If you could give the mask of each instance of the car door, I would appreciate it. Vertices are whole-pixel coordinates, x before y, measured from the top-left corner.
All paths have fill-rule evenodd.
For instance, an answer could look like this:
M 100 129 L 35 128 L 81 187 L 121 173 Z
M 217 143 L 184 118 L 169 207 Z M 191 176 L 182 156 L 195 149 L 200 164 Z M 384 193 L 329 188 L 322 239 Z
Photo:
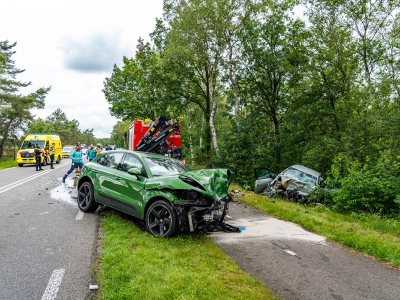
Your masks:
M 127 173 L 127 169 L 134 167 L 140 167 L 136 161 L 137 157 L 132 154 L 126 154 L 123 152 L 110 152 L 105 155 L 97 162 L 100 166 L 96 167 L 96 173 L 97 183 L 99 186 L 98 194 L 101 202 L 109 206 L 132 215 L 140 217 L 143 217 L 143 206 L 142 195 L 145 183 L 145 179 Z
M 116 206 L 115 201 L 119 198 L 117 195 L 120 189 L 119 187 L 120 183 L 118 179 L 119 167 L 124 153 L 108 153 L 100 158 L 93 169 L 94 174 L 95 178 L 94 185 L 95 183 L 95 188 L 98 192 L 100 202 L 101 202 L 112 207 Z
M 267 168 L 261 167 L 257 167 L 259 168 L 254 168 L 254 173 L 256 181 L 255 182 L 255 192 L 262 192 L 273 180 L 276 176 L 275 172 L 274 172 Z
M 120 166 L 119 179 L 120 184 L 119 197 L 120 205 L 124 207 L 126 212 L 126 210 L 130 209 L 130 214 L 143 218 L 144 214 L 145 201 L 143 197 L 145 190 L 145 185 L 147 181 L 148 175 L 142 163 L 138 157 L 132 153 L 127 153 L 123 158 L 123 160 Z M 141 175 L 139 176 L 127 173 L 130 168 L 136 168 L 141 171 Z

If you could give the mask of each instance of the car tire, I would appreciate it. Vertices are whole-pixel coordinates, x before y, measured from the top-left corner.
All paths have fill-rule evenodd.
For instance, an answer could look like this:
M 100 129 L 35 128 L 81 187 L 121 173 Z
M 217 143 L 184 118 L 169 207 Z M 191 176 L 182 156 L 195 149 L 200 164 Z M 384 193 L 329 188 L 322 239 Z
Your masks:
M 93 186 L 91 182 L 84 182 L 79 186 L 77 200 L 79 209 L 84 212 L 92 212 L 96 210 L 100 206 L 95 202 L 94 197 Z
M 23 166 L 23 164 L 19 163 L 18 162 L 18 166 L 21 167 Z
M 179 232 L 178 221 L 176 212 L 173 208 L 170 203 L 164 200 L 158 200 L 152 203 L 146 212 L 145 221 L 146 231 L 155 236 L 170 237 L 174 236 Z
M 58 156 L 57 161 L 56 159 L 56 164 L 59 164 L 61 161 L 61 156 Z
M 46 166 L 47 164 L 47 159 L 45 156 L 43 162 L 41 165 L 42 166 Z

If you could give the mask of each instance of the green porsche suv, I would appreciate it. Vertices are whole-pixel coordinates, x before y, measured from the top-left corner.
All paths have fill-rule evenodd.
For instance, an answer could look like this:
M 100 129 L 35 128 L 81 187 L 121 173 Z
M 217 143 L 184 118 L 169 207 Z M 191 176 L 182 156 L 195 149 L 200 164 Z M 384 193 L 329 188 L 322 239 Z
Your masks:
M 123 150 L 101 152 L 94 160 L 83 167 L 77 182 L 79 209 L 85 212 L 93 212 L 102 204 L 138 218 L 142 222 L 149 233 L 156 236 L 170 237 L 181 232 L 209 232 L 218 230 L 231 231 L 240 231 L 224 222 L 231 199 L 227 189 L 233 180 L 233 173 L 227 169 L 206 169 L 191 171 L 188 166 L 173 158 L 156 154 Z

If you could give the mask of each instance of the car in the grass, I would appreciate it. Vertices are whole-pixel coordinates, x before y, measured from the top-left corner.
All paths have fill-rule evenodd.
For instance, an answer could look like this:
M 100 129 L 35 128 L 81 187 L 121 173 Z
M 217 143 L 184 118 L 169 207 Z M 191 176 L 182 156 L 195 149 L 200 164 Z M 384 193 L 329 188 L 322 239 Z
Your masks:
M 72 151 L 74 148 L 74 146 L 70 145 L 66 145 L 68 146 L 64 146 L 62 149 L 62 154 L 63 158 L 66 157 L 70 157 L 70 155 Z
M 229 203 L 232 199 L 228 192 L 228 188 L 234 177 L 232 172 L 227 169 L 205 169 L 193 171 L 187 166 L 176 159 L 156 154 L 123 150 L 101 152 L 92 162 L 85 164 L 77 181 L 78 196 L 77 201 L 80 210 L 84 212 L 93 212 L 102 204 L 138 218 L 144 224 L 147 231 L 154 236 L 170 237 L 181 232 L 208 232 L 217 230 L 234 231 L 240 231 L 234 227 L 224 223 L 224 219 L 229 207 Z
M 324 187 L 324 179 L 320 172 L 304 166 L 300 165 L 292 165 L 277 175 L 265 188 L 263 192 L 265 194 L 268 196 L 279 196 L 284 197 L 297 202 L 304 203 L 309 202 L 308 194 L 317 188 L 317 186 Z

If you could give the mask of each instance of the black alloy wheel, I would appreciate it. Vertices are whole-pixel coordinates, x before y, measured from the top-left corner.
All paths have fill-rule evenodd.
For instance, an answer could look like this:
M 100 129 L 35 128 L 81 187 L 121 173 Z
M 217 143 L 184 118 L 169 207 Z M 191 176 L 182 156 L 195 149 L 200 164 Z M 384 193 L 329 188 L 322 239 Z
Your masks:
M 79 187 L 78 191 L 78 195 L 77 200 L 79 209 L 84 212 L 92 212 L 96 210 L 99 206 L 95 201 L 94 199 L 93 186 L 91 182 L 85 182 Z
M 179 230 L 177 216 L 175 211 L 172 207 L 169 202 L 162 200 L 158 200 L 152 204 L 149 208 L 146 213 L 145 221 L 146 225 L 146 230 L 151 234 L 155 236 L 171 237 L 177 234 Z

